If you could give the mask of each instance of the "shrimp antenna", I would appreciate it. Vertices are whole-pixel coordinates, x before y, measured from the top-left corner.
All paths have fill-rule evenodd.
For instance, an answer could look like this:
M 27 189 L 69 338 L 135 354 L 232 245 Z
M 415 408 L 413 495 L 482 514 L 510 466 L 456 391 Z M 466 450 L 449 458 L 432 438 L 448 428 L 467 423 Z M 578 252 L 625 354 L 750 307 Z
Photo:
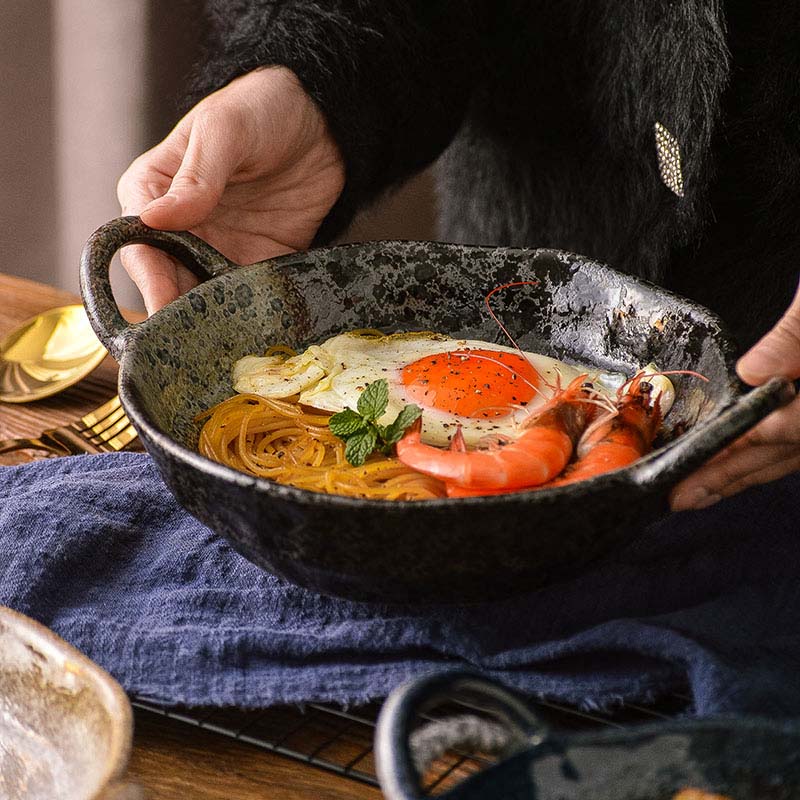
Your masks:
M 523 350 L 500 320 L 491 307 L 490 300 L 497 292 L 509 288 L 521 286 L 535 286 L 539 284 L 539 281 L 517 281 L 502 284 L 493 288 L 484 298 L 487 309 L 492 318 L 511 343 L 519 352 L 524 357 L 526 357 Z
M 617 415 L 618 411 L 616 407 L 610 399 L 605 396 L 601 397 L 598 392 L 594 397 L 588 398 L 590 397 L 583 398 L 579 401 L 589 404 L 594 405 L 608 412 L 613 415 Z
M 710 379 L 702 374 L 691 370 L 671 370 L 667 371 L 661 371 L 653 373 L 646 373 L 649 375 L 663 376 L 674 375 L 687 375 L 698 378 L 705 382 L 710 382 Z

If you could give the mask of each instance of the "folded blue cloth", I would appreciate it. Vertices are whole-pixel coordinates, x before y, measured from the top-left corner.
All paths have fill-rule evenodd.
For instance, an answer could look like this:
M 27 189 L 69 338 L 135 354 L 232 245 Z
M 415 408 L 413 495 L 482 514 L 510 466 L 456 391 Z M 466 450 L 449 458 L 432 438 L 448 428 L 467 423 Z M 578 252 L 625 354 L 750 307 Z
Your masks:
M 164 703 L 261 707 L 276 703 L 315 701 L 359 702 L 385 695 L 402 680 L 439 667 L 469 666 L 525 691 L 595 708 L 621 701 L 644 701 L 688 685 L 699 715 L 726 711 L 800 715 L 800 474 L 753 490 L 705 510 L 672 515 L 647 528 L 634 542 L 596 564 L 581 577 L 523 596 L 478 606 L 421 608 L 355 603 L 316 595 L 262 572 L 180 508 L 163 485 L 149 457 L 138 453 L 54 459 L 0 470 L 0 602 L 40 620 L 110 671 L 130 693 Z

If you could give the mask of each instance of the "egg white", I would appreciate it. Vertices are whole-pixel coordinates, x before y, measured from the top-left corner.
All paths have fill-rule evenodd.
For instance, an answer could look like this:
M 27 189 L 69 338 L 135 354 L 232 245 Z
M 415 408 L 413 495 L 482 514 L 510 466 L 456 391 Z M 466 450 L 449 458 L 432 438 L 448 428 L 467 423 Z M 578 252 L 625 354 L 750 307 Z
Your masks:
M 432 332 L 399 333 L 386 335 L 362 332 L 348 332 L 334 337 L 286 360 L 279 356 L 256 357 L 249 356 L 239 360 L 234 367 L 234 387 L 237 392 L 251 392 L 265 397 L 280 398 L 299 394 L 299 402 L 314 408 L 335 413 L 347 407 L 356 408 L 360 394 L 368 384 L 382 378 L 388 380 L 389 400 L 385 414 L 377 421 L 388 425 L 404 406 L 416 401 L 407 395 L 401 377 L 401 368 L 423 357 L 456 350 L 479 349 L 518 353 L 516 348 L 476 340 L 458 339 Z M 446 446 L 460 423 L 466 444 L 473 446 L 486 436 L 516 437 L 520 422 L 552 394 L 551 386 L 564 385 L 587 371 L 541 354 L 525 352 L 523 354 L 543 378 L 540 390 L 526 407 L 517 409 L 507 416 L 487 419 L 477 419 L 423 407 L 422 424 L 422 440 L 431 444 Z

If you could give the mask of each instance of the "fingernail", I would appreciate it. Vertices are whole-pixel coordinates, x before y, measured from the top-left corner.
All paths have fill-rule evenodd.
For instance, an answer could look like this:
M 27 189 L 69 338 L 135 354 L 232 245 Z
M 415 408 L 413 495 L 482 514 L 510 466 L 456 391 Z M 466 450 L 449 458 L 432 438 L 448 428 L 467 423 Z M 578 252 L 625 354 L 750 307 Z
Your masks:
M 695 488 L 679 493 L 675 498 L 673 504 L 674 509 L 679 511 L 686 510 L 697 510 L 706 508 L 722 500 L 721 495 L 709 492 L 706 488 Z

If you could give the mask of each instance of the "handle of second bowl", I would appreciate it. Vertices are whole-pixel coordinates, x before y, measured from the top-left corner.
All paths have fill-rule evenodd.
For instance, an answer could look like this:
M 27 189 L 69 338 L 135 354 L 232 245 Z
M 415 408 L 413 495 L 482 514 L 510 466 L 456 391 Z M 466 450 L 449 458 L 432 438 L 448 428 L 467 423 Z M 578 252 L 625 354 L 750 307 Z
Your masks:
M 110 264 L 115 253 L 125 245 L 135 243 L 150 244 L 177 258 L 203 282 L 236 266 L 203 240 L 186 231 L 162 231 L 148 227 L 138 217 L 128 216 L 115 219 L 103 225 L 92 234 L 84 247 L 81 258 L 80 276 L 81 292 L 88 317 L 98 337 L 114 357 L 119 361 L 128 338 L 135 326 L 124 319 L 114 298 L 109 275 Z
M 382 791 L 387 800 L 424 800 L 428 796 L 423 793 L 412 747 L 411 736 L 417 716 L 433 704 L 446 700 L 455 693 L 468 693 L 482 710 L 493 712 L 502 718 L 504 727 L 520 743 L 531 746 L 549 741 L 545 727 L 523 701 L 499 684 L 474 673 L 463 671 L 452 671 L 424 676 L 407 682 L 393 691 L 383 706 L 377 724 L 375 740 L 376 765 Z
M 659 457 L 641 466 L 634 474 L 634 480 L 640 485 L 646 487 L 654 483 L 669 485 L 689 474 L 726 446 L 734 441 L 774 410 L 790 401 L 794 395 L 791 381 L 776 377 L 742 395 L 708 424 L 697 426 L 683 435 Z

